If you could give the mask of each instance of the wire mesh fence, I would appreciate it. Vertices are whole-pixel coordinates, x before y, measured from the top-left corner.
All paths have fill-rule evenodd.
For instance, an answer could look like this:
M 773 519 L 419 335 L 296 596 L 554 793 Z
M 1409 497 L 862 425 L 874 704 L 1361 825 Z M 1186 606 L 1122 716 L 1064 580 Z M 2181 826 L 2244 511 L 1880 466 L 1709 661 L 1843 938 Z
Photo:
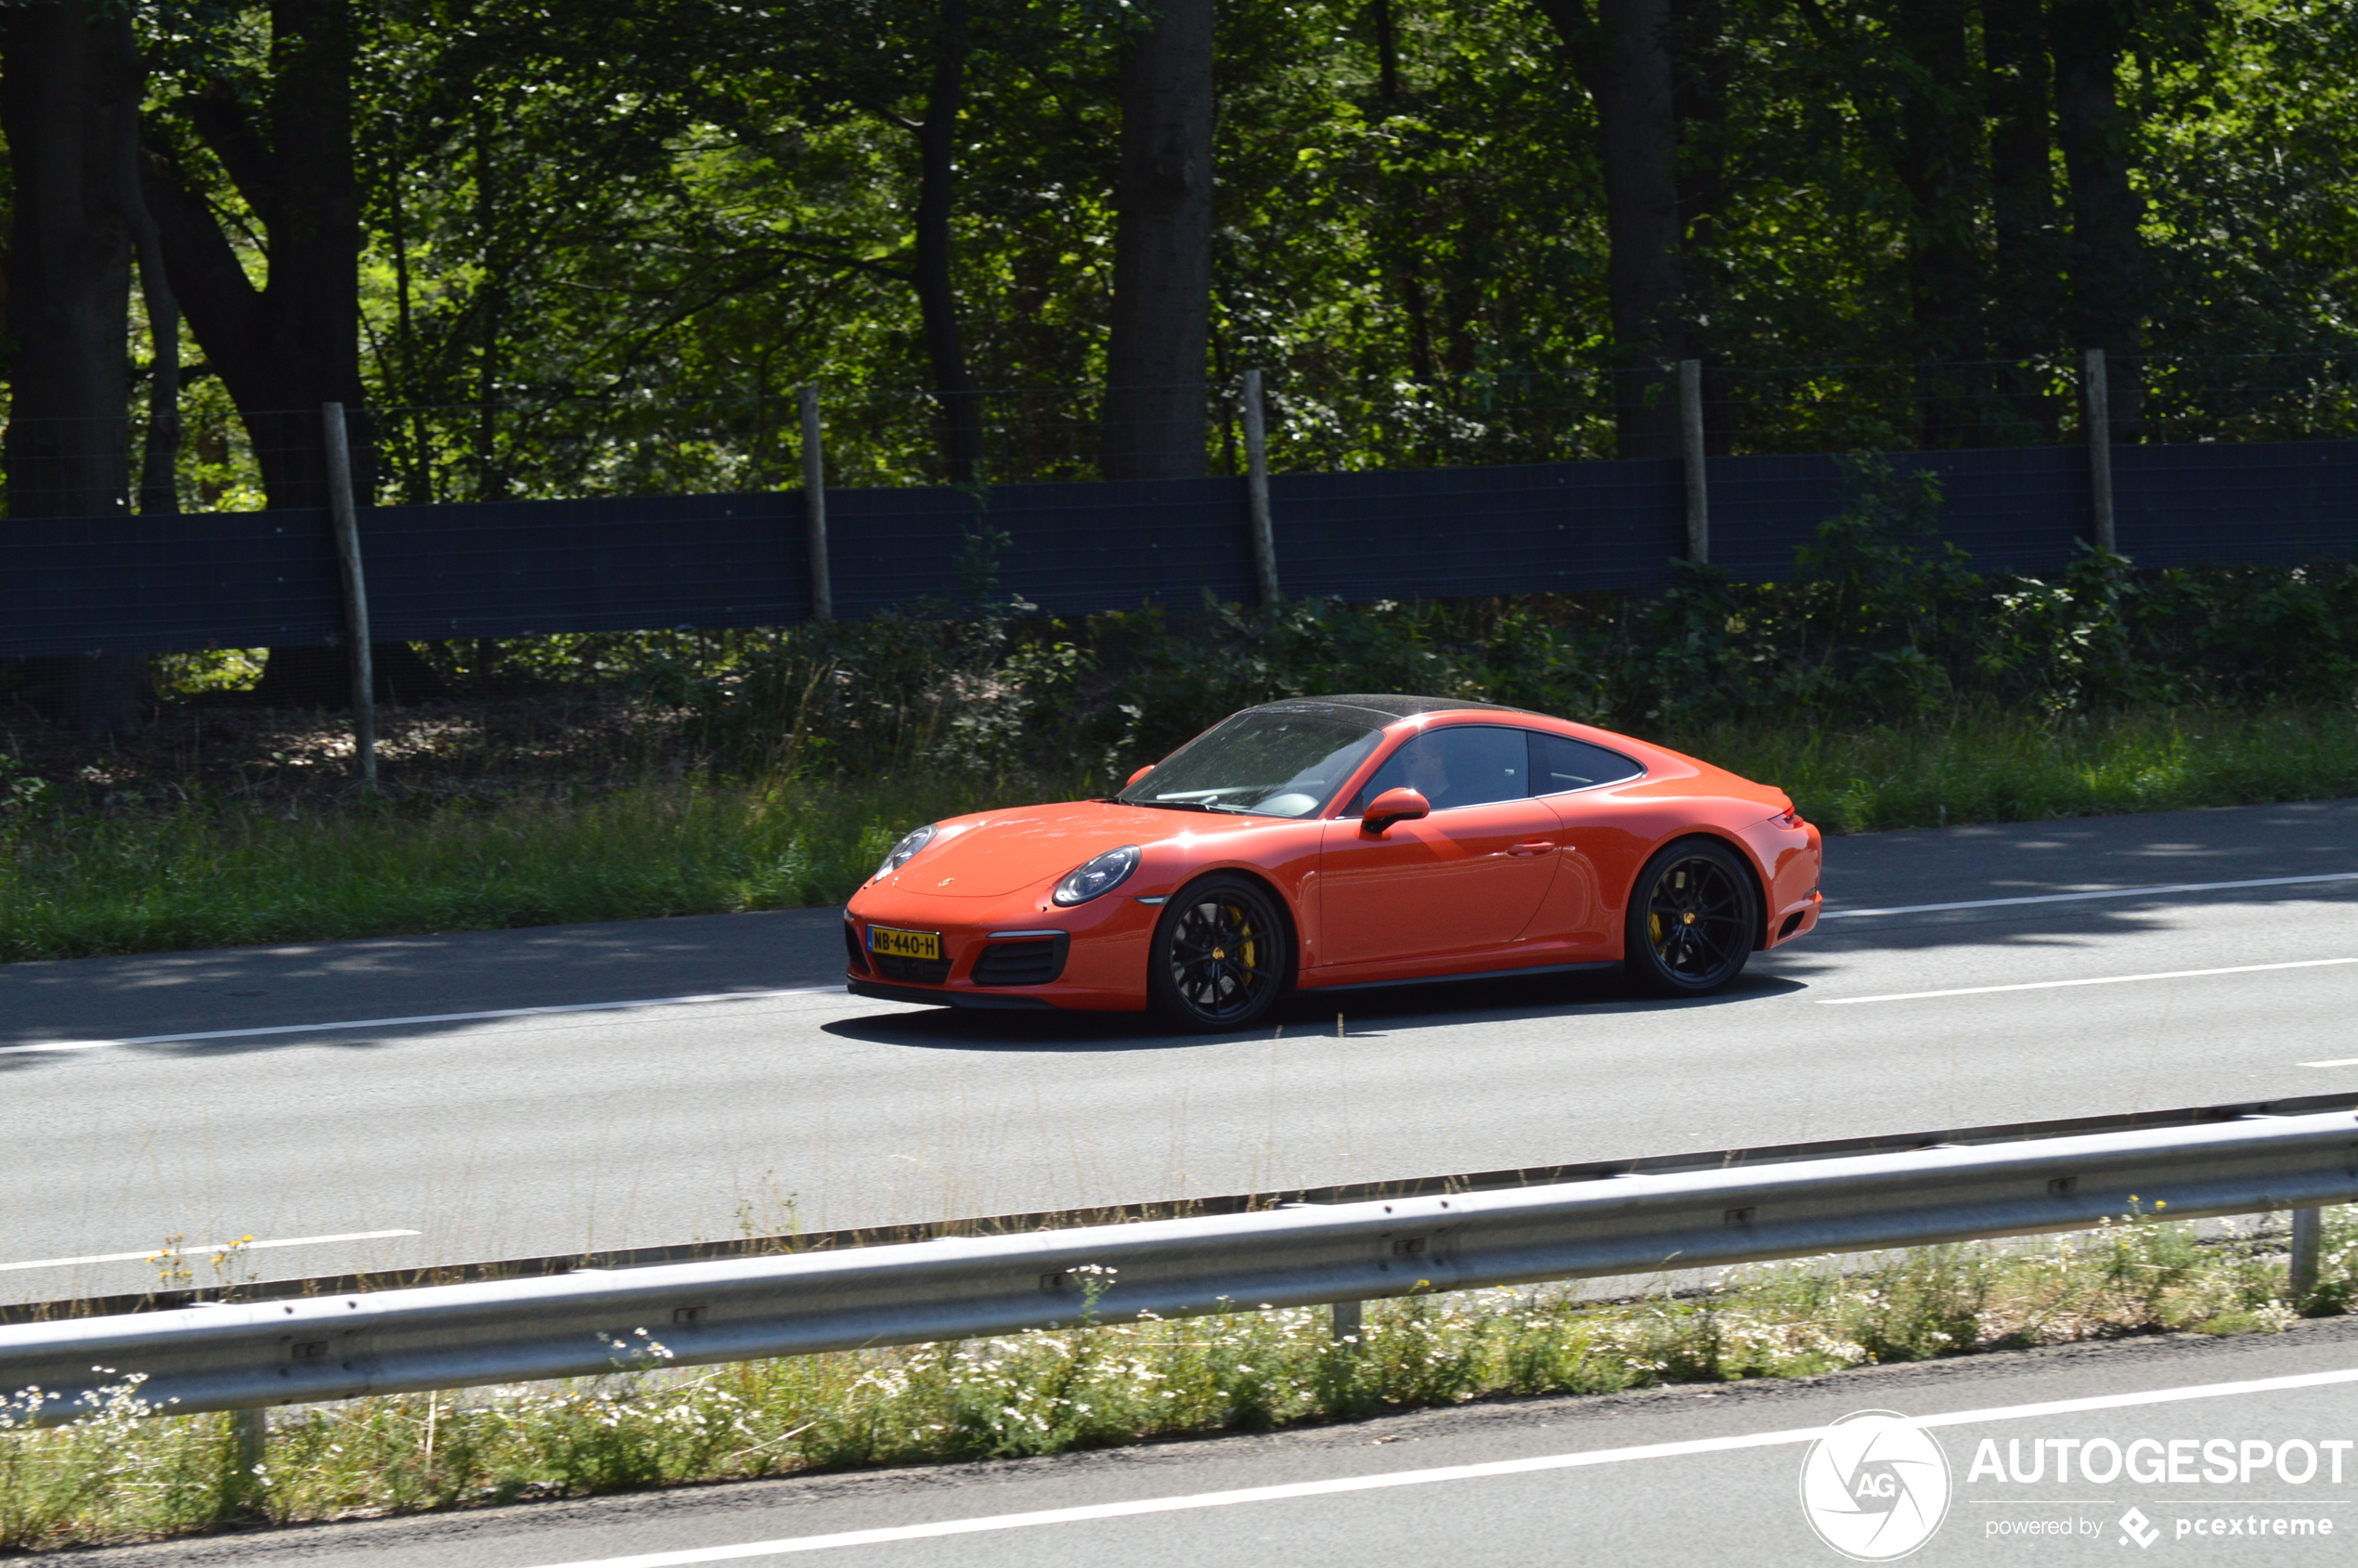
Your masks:
M 1047 616 L 1256 598 L 1244 385 L 1229 382 L 1160 388 L 983 390 L 955 395 L 874 384 L 818 387 L 831 559 L 823 579 L 807 547 L 801 392 L 701 400 L 631 395 L 347 411 L 382 695 L 491 706 L 559 688 L 632 699 L 720 679 L 766 637 L 814 616 L 823 581 L 845 621 L 902 608 L 951 616 L 1017 600 Z M 1689 548 L 1690 498 L 1675 372 L 1663 368 L 1333 382 L 1270 374 L 1263 404 L 1277 576 L 1288 599 L 1454 599 L 1659 588 Z M 202 382 L 173 421 L 11 421 L 3 440 L 7 518 L 0 526 L 0 658 L 162 657 L 155 667 L 180 695 L 330 706 L 343 700 L 340 570 L 329 527 L 321 409 L 241 412 Z M 1955 365 L 1704 366 L 1700 384 L 1711 562 L 1742 582 L 1785 580 L 1827 518 L 1859 503 L 1860 469 L 1839 455 L 1879 452 L 1893 473 L 1925 473 L 1938 495 L 1912 516 L 1986 572 L 2060 573 L 2092 529 L 2085 364 L 2058 358 Z M 2358 549 L 2358 353 L 2114 358 L 2107 370 L 2120 549 L 2146 567 L 2220 560 L 2291 565 Z M 40 675 L 0 669 L 0 706 L 54 709 Z
M 798 389 L 734 397 L 671 397 L 643 391 L 354 411 L 352 446 L 361 504 L 385 505 L 770 491 L 799 487 L 803 465 Z M 828 485 L 850 489 L 1083 482 L 1160 476 L 1237 477 L 1247 468 L 1241 384 L 1235 380 L 1162 388 L 1056 387 L 941 392 L 870 383 L 820 387 Z M 1485 372 L 1422 380 L 1380 375 L 1342 382 L 1270 372 L 1265 382 L 1268 464 L 1275 472 L 1329 473 L 1570 462 L 1677 454 L 1676 378 L 1665 369 Z M 1714 456 L 2009 449 L 2083 441 L 2085 369 L 2075 358 L 2053 357 L 1968 363 L 1704 367 L 1705 445 Z M 11 421 L 1 447 L 7 513 L 15 518 L 250 511 L 323 504 L 317 409 L 240 411 L 214 386 L 190 394 L 175 420 Z M 2302 354 L 2112 356 L 2108 369 L 2114 440 L 2130 444 L 2259 442 L 2358 436 L 2358 349 Z

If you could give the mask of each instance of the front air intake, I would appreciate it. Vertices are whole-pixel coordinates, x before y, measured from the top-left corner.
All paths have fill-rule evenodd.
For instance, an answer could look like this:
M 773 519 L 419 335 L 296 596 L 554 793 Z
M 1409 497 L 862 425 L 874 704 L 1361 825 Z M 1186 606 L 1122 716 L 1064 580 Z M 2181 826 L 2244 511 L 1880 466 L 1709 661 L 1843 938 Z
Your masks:
M 1060 977 L 1066 962 L 1069 939 L 1065 933 L 1057 933 L 987 942 L 976 961 L 971 979 L 978 986 L 1035 986 L 1054 983 Z

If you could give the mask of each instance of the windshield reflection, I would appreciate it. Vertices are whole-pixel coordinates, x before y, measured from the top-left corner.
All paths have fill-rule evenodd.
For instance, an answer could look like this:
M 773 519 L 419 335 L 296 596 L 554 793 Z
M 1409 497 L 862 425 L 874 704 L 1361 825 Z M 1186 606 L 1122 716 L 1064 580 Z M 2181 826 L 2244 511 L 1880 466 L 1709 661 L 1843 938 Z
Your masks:
M 1127 804 L 1294 818 L 1317 814 L 1380 742 L 1381 731 L 1321 714 L 1256 709 L 1234 716 L 1178 751 L 1114 798 Z

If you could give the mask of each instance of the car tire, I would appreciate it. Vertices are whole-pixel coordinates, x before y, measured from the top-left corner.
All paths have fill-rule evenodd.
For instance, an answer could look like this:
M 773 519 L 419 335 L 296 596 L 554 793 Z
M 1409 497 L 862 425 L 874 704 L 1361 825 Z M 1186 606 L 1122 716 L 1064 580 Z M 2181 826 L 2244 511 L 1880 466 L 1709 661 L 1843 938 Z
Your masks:
M 1289 932 L 1273 897 L 1257 883 L 1237 876 L 1212 876 L 1194 884 L 1170 899 L 1157 925 L 1149 954 L 1149 993 L 1156 1009 L 1183 1027 L 1206 1032 L 1253 1027 L 1276 1005 L 1290 977 Z
M 1709 838 L 1689 838 L 1666 847 L 1649 861 L 1634 885 L 1626 915 L 1625 967 L 1637 987 L 1658 996 L 1702 996 L 1723 988 L 1741 973 L 1758 940 L 1760 916 L 1751 878 L 1736 852 Z

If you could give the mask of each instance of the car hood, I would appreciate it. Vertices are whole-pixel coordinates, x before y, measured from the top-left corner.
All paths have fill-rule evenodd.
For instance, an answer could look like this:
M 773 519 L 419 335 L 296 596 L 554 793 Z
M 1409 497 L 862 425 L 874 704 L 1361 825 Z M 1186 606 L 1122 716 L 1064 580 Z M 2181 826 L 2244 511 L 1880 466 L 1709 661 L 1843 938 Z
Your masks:
M 1080 801 L 987 812 L 944 821 L 940 836 L 881 886 L 938 897 L 1001 897 L 1061 875 L 1104 851 L 1127 844 L 1146 849 L 1172 839 L 1201 840 L 1267 826 L 1273 819 L 1133 807 L 1103 802 Z

